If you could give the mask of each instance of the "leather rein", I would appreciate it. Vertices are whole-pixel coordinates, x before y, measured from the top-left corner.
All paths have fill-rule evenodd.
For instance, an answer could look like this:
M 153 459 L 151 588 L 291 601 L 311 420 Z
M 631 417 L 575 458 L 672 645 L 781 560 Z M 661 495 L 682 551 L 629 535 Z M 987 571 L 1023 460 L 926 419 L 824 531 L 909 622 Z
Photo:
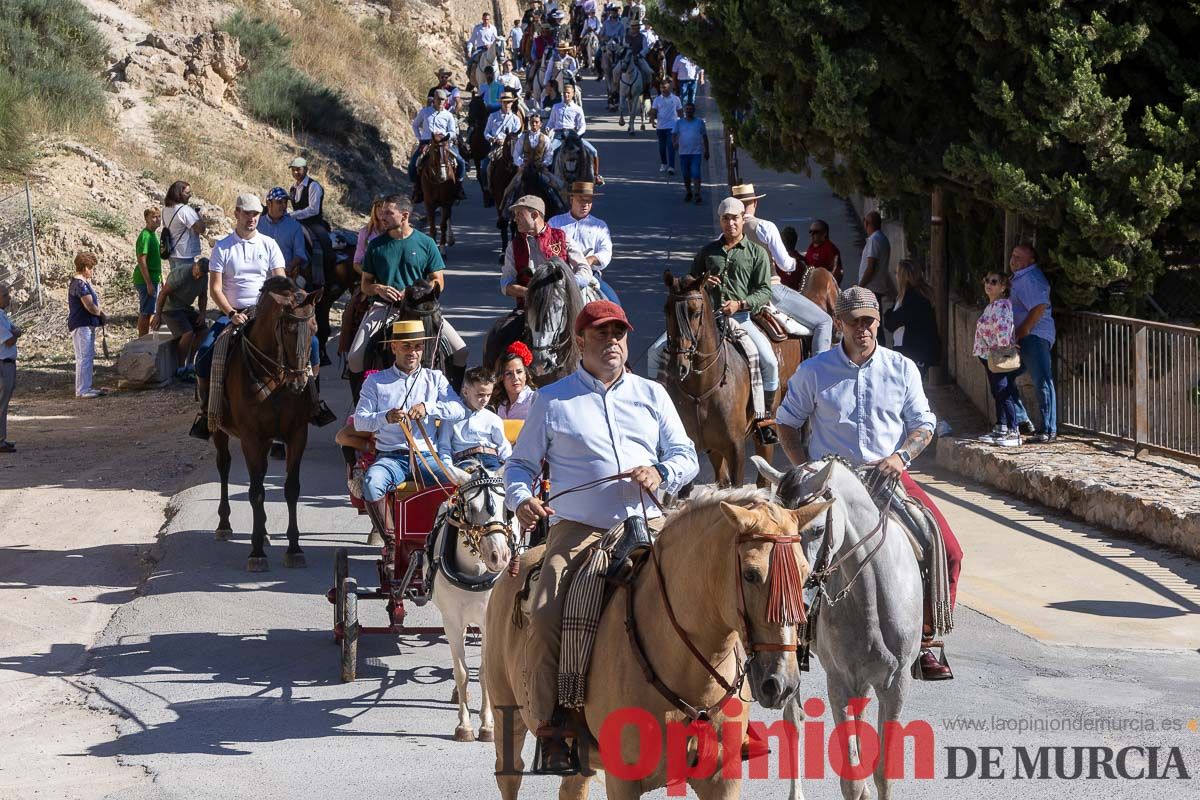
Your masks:
M 704 295 L 697 289 L 675 297 L 672 302 L 677 325 L 680 333 L 679 340 L 683 347 L 674 347 L 669 336 L 666 351 L 670 356 L 679 357 L 680 362 L 679 389 L 693 404 L 698 405 L 711 396 L 726 383 L 729 367 L 729 360 L 725 341 L 718 331 L 718 344 L 712 352 L 702 352 L 698 349 L 702 333 L 693 327 L 688 315 L 688 302 L 698 298 L 704 301 Z M 719 359 L 721 370 L 720 380 L 696 396 L 683 387 L 683 382 L 692 375 L 699 377 L 715 365 Z
M 296 314 L 286 308 L 280 308 L 280 317 L 274 328 L 275 353 L 273 358 L 252 342 L 249 333 L 243 333 L 240 339 L 247 364 L 253 380 L 266 389 L 268 395 L 289 382 L 300 389 L 307 382 L 309 371 L 309 355 L 311 348 L 311 336 L 306 325 L 298 324 L 293 350 L 297 367 L 288 366 L 283 335 L 283 322 L 289 319 L 300 323 L 312 321 L 315 316 L 315 307 L 309 306 L 310 313 L 303 315 Z

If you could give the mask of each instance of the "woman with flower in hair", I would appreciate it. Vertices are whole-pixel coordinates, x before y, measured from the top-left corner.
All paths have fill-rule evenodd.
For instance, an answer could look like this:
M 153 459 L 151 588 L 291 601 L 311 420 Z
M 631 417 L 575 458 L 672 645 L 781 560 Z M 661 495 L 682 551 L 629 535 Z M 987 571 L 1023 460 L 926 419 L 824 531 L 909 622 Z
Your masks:
M 526 420 L 536 392 L 528 383 L 527 369 L 532 362 L 532 353 L 524 343 L 519 341 L 511 344 L 497 362 L 495 371 L 502 379 L 493 399 L 496 412 L 502 419 Z

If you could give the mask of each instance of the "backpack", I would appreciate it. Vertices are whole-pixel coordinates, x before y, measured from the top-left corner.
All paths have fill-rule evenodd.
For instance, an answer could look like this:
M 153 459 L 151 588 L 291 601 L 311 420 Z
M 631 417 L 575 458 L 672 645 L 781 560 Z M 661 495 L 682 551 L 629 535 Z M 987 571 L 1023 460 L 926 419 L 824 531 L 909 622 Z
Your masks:
M 160 257 L 163 259 L 169 259 L 174 248 L 174 244 L 170 230 L 170 223 L 164 223 L 159 236 L 160 250 Z M 179 210 L 175 207 L 171 222 L 173 222 Z

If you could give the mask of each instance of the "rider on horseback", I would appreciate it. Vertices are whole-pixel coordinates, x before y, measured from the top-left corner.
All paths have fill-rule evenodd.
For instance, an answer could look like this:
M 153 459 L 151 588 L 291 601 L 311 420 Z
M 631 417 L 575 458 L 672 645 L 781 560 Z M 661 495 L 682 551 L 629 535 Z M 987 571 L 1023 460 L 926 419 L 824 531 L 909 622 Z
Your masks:
M 524 196 L 510 206 L 519 233 L 512 241 L 506 251 L 500 282 L 501 293 L 517 300 L 518 308 L 523 307 L 528 285 L 534 266 L 552 258 L 558 258 L 568 263 L 574 272 L 577 284 L 583 289 L 592 281 L 593 274 L 587 261 L 578 247 L 568 239 L 564 231 L 546 223 L 544 202 L 536 196 Z
M 489 206 L 491 199 L 489 192 L 491 184 L 491 155 L 492 151 L 510 141 L 521 133 L 521 119 L 513 111 L 513 106 L 517 99 L 515 92 L 506 91 L 499 98 L 501 109 L 489 115 L 484 132 L 484 137 L 488 145 L 488 150 L 481 161 L 480 167 L 485 181 L 485 206 Z
M 653 42 L 646 34 L 640 21 L 633 21 L 625 38 L 625 43 L 631 52 L 635 64 L 643 76 L 645 86 L 649 88 L 652 84 L 652 73 L 645 56 L 648 52 Z
M 611 301 L 620 304 L 615 292 L 600 276 L 611 260 L 613 247 L 609 228 L 605 222 L 591 214 L 595 195 L 593 182 L 580 181 L 572 184 L 569 193 L 571 206 L 569 212 L 551 218 L 548 223 L 549 227 L 562 229 L 569 241 L 581 251 L 599 284 L 601 292 Z
M 470 76 L 474 75 L 475 67 L 483 53 L 497 41 L 499 35 L 497 29 L 491 22 L 490 13 L 483 12 L 481 22 L 476 24 L 473 28 L 466 44 L 468 54 L 467 73 L 470 82 Z
M 562 74 L 564 91 L 567 85 L 573 85 L 579 69 L 578 63 L 573 55 L 574 47 L 568 43 L 560 43 L 555 53 L 551 54 L 543 74 L 543 86 L 547 86 L 556 81 L 557 77 Z
M 626 25 L 620 14 L 620 7 L 615 3 L 608 3 L 606 7 L 605 17 L 600 26 L 600 33 L 601 43 L 605 45 L 610 41 L 623 42 L 627 32 Z
M 435 89 L 434 94 L 435 111 L 426 119 L 431 141 L 420 147 L 416 156 L 411 164 L 410 178 L 415 180 L 413 202 L 422 202 L 422 188 L 418 177 L 421 164 L 431 144 L 448 143 L 448 148 L 456 162 L 456 178 L 458 199 L 466 199 L 464 181 L 467 163 L 458 151 L 458 121 L 452 113 L 441 106 L 448 100 L 448 93 L 443 89 Z
M 575 100 L 575 85 L 567 83 L 563 88 L 563 100 L 553 107 L 546 129 L 554 136 L 543 162 L 549 167 L 553 162 L 554 154 L 561 145 L 567 132 L 572 130 L 577 133 L 584 148 L 592 158 L 596 185 L 604 185 L 604 180 L 600 174 L 598 152 L 592 144 L 582 137 L 586 130 L 586 122 L 582 108 Z
M 307 160 L 298 156 L 289 164 L 295 183 L 289 192 L 293 208 L 292 217 L 303 226 L 310 253 L 308 260 L 311 280 L 307 288 L 311 290 L 324 285 L 325 269 L 333 267 L 335 256 L 332 245 L 331 230 L 322 213 L 323 201 L 323 188 L 320 183 L 308 176 Z
M 443 68 L 437 70 L 438 83 L 430 89 L 428 94 L 431 95 L 440 89 L 446 92 L 447 96 L 444 100 L 439 103 L 439 108 L 444 108 L 452 113 L 457 113 L 460 94 L 460 90 L 452 83 L 450 70 Z
M 546 134 L 541 131 L 542 119 L 537 113 L 531 113 L 526 120 L 527 132 L 520 139 L 513 151 L 514 164 L 518 167 L 518 171 L 505 191 L 504 202 L 508 203 L 517 188 L 526 184 L 526 170 L 531 170 L 531 180 L 548 196 L 555 192 L 554 178 L 545 168 L 545 155 L 550 146 L 550 141 Z

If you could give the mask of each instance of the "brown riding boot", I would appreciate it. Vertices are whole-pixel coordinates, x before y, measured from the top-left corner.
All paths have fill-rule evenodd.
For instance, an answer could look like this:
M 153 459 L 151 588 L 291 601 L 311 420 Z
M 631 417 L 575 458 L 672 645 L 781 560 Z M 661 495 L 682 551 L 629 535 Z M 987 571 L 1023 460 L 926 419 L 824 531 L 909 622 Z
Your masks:
M 200 410 L 188 433 L 189 436 L 203 440 L 208 440 L 211 435 L 208 423 L 209 379 L 197 377 L 196 381 L 197 391 L 200 401 Z
M 388 498 L 386 496 L 379 500 L 372 501 L 364 499 L 365 507 L 374 527 L 379 531 L 383 540 L 382 555 L 382 562 L 384 575 L 389 583 L 394 579 L 395 559 L 395 531 L 393 526 L 389 524 Z

